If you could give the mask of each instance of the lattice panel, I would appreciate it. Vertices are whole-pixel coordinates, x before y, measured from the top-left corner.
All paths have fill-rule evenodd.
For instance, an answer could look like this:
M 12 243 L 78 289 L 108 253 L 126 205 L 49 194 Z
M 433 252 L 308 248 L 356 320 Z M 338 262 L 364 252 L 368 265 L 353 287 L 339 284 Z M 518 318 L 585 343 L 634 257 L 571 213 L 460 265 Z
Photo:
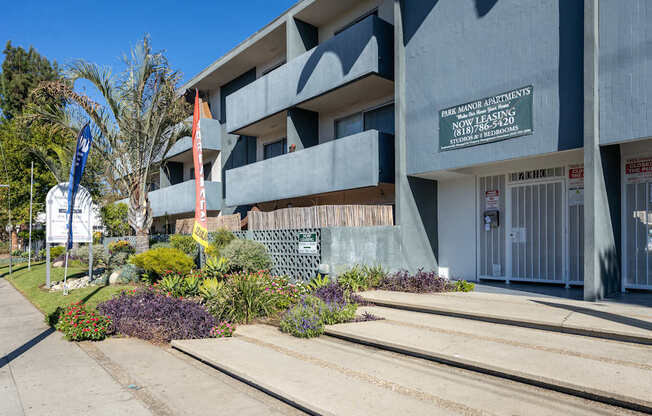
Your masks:
M 279 275 L 286 275 L 296 281 L 310 281 L 317 273 L 321 260 L 321 229 L 293 229 L 291 230 L 255 230 L 247 232 L 239 232 L 233 233 L 239 238 L 246 238 L 248 235 L 253 236 L 252 239 L 265 245 L 273 261 L 272 273 Z M 298 254 L 299 232 L 315 232 L 317 235 L 317 254 Z

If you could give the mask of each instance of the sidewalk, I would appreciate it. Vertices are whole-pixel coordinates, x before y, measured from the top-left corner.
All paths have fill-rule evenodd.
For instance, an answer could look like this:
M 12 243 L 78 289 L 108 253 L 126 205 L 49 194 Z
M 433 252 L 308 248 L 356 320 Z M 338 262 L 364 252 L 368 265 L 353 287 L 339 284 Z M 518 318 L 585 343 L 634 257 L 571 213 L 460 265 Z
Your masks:
M 157 346 L 137 339 L 125 338 L 110 338 L 101 342 L 68 342 L 43 323 L 43 315 L 5 280 L 0 278 L 0 367 L 0 416 L 44 415 L 61 416 L 103 415 L 112 416 L 139 416 L 152 415 L 159 416 L 236 414 L 245 416 L 264 415 L 300 415 L 299 411 L 166 346 Z
M 153 414 L 128 391 L 117 383 L 91 358 L 75 344 L 62 339 L 61 335 L 45 325 L 43 315 L 34 307 L 4 279 L 0 278 L 0 358 L 0 416 L 38 415 L 100 415 L 113 416 L 117 415 L 144 416 Z
M 364 298 L 378 305 L 402 309 L 516 325 L 562 332 L 587 335 L 639 343 L 652 344 L 652 308 L 613 302 L 588 302 L 548 297 L 526 296 L 471 292 L 467 293 L 418 294 L 377 290 L 360 293 Z

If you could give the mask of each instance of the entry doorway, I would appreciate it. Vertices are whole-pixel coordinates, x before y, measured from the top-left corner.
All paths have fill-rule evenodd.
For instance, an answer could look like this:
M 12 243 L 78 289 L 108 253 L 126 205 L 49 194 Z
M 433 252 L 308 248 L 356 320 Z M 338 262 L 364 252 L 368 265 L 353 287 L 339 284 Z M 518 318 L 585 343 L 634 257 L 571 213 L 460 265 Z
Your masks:
M 626 200 L 625 204 L 626 232 L 626 255 L 624 279 L 624 288 L 652 290 L 652 179 L 625 184 Z
M 507 206 L 511 208 L 508 210 L 507 233 L 508 274 L 511 276 L 510 280 L 555 283 L 564 283 L 564 252 L 565 245 L 564 232 L 566 220 L 564 210 L 564 180 L 557 180 L 540 183 L 519 184 L 509 186 Z

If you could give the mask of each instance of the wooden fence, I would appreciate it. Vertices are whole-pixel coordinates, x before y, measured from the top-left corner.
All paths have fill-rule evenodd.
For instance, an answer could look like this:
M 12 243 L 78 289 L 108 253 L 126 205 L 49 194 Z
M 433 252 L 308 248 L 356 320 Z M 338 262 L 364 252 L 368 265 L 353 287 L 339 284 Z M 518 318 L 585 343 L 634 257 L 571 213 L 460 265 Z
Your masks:
M 237 231 L 241 230 L 241 219 L 240 214 L 234 214 L 232 215 L 225 215 L 214 217 L 209 217 L 207 223 L 209 233 L 210 232 L 214 232 L 221 228 L 225 228 L 231 231 Z M 188 218 L 184 219 L 176 219 L 175 233 L 180 234 L 192 234 L 192 230 L 194 223 L 194 218 Z
M 271 212 L 249 211 L 248 216 L 248 226 L 250 230 L 294 229 L 309 228 L 338 227 L 393 226 L 393 207 L 389 205 L 324 205 L 318 206 L 279 209 Z

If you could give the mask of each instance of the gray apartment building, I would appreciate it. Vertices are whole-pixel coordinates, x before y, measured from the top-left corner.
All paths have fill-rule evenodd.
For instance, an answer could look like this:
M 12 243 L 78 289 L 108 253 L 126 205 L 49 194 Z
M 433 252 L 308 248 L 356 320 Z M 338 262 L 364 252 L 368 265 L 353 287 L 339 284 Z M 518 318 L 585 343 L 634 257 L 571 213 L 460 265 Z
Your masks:
M 392 268 L 434 269 L 451 278 L 521 281 L 583 286 L 586 299 L 597 299 L 622 290 L 652 290 L 652 0 L 302 0 L 189 81 L 182 90 L 199 90 L 213 117 L 201 120 L 210 215 L 243 213 L 255 206 L 265 212 L 287 207 L 346 204 L 393 205 L 395 225 L 385 237 L 393 240 Z M 161 189 L 150 194 L 155 213 L 162 218 L 192 216 L 195 195 L 191 175 L 192 160 L 189 139 L 176 144 L 161 178 Z

